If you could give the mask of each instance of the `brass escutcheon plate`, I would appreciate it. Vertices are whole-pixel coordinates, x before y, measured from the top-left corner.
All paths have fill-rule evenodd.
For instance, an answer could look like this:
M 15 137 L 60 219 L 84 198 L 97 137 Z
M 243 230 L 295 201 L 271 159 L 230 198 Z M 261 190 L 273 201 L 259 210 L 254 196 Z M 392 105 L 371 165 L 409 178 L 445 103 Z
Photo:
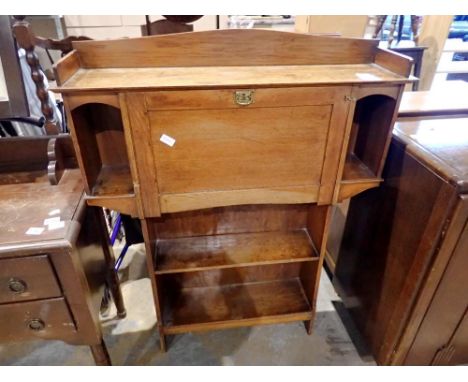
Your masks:
M 234 96 L 235 103 L 239 105 L 244 106 L 249 105 L 253 103 L 253 95 L 254 91 L 252 90 L 241 90 L 239 91 L 235 91 Z

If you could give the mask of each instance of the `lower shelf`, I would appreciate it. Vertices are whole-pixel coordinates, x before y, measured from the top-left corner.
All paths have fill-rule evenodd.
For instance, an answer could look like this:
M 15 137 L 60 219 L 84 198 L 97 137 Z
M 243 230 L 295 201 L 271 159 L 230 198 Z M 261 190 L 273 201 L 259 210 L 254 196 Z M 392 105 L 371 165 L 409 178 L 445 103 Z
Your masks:
M 203 330 L 285 322 L 307 320 L 312 319 L 312 311 L 305 294 L 299 278 L 241 284 L 233 284 L 205 287 L 185 288 L 178 291 L 166 305 L 163 329 L 166 334 L 172 334 L 190 331 Z

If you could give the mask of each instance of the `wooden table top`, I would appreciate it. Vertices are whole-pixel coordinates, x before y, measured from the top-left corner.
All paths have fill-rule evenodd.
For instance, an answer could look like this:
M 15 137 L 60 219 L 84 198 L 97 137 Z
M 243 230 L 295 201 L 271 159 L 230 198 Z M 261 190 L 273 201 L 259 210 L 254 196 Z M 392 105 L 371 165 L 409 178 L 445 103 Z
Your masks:
M 468 114 L 468 84 L 464 82 L 454 81 L 454 84 L 448 85 L 446 89 L 442 89 L 429 91 L 409 92 L 405 92 L 402 97 L 399 110 L 399 118 L 404 117 L 430 116 L 449 115 L 455 115 Z
M 395 125 L 393 133 L 395 137 L 404 143 L 408 152 L 415 156 L 443 178 L 450 182 L 455 183 L 460 188 L 460 192 L 468 192 L 468 118 L 442 118 L 440 119 L 423 119 L 412 121 L 398 121 Z
M 48 243 L 58 240 L 67 240 L 71 223 L 78 206 L 83 195 L 83 187 L 80 173 L 78 169 L 66 170 L 58 186 L 50 185 L 47 179 L 32 183 L 7 184 L 0 186 L 0 254 L 5 253 L 18 246 L 31 245 L 38 242 Z

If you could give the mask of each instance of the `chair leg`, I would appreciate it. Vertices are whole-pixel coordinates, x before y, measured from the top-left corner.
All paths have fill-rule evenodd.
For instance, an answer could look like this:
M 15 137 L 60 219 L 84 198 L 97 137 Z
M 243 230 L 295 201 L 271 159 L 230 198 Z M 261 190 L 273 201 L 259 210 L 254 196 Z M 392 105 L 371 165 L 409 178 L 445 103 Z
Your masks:
M 158 328 L 160 340 L 160 347 L 162 352 L 166 352 L 167 350 L 166 340 L 165 335 L 161 326 L 159 325 L 158 324 Z
M 116 280 L 116 284 L 111 284 L 111 292 L 114 302 L 116 306 L 117 312 L 119 318 L 123 318 L 126 316 L 126 312 L 121 291 L 120 285 L 120 281 L 118 277 L 118 270 L 127 252 L 129 246 L 126 242 L 125 245 L 114 267 L 113 275 Z
M 122 318 L 126 317 L 126 311 L 123 298 L 117 273 L 114 269 L 109 269 L 109 284 L 110 292 L 114 301 L 117 311 L 118 318 Z
M 111 360 L 107 350 L 107 348 L 103 340 L 101 338 L 101 343 L 96 345 L 90 345 L 90 348 L 96 365 L 99 366 L 112 366 Z
M 116 305 L 118 316 L 119 318 L 123 318 L 126 316 L 126 312 L 121 294 L 120 287 L 115 287 L 113 288 L 108 285 L 106 285 L 104 294 L 101 305 L 102 309 L 101 310 L 107 309 L 110 299 L 110 293 L 112 293 L 112 296 Z M 114 266 L 114 273 L 117 278 L 119 285 L 120 281 L 118 278 L 118 271 L 122 263 L 128 249 L 129 245 L 126 243 Z

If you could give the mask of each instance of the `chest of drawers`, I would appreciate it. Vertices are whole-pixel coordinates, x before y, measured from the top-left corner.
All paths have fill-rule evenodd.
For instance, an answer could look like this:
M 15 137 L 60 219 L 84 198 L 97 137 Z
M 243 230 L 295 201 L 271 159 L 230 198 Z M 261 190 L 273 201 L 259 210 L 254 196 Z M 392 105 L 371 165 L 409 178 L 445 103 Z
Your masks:
M 99 317 L 104 285 L 110 285 L 121 316 L 125 314 L 117 278 L 113 270 L 114 259 L 108 243 L 101 209 L 87 206 L 83 197 L 83 184 L 78 168 L 62 168 L 62 176 L 58 185 L 50 185 L 47 172 L 47 145 L 53 141 L 71 149 L 69 137 L 65 136 L 56 139 L 45 136 L 32 138 L 8 138 L 0 141 L 0 299 L 0 342 L 26 341 L 36 339 L 61 340 L 71 344 L 89 346 L 98 365 L 110 364 L 110 359 L 103 340 Z M 51 165 L 50 169 L 55 174 L 55 166 Z M 74 162 L 70 156 L 68 162 Z

